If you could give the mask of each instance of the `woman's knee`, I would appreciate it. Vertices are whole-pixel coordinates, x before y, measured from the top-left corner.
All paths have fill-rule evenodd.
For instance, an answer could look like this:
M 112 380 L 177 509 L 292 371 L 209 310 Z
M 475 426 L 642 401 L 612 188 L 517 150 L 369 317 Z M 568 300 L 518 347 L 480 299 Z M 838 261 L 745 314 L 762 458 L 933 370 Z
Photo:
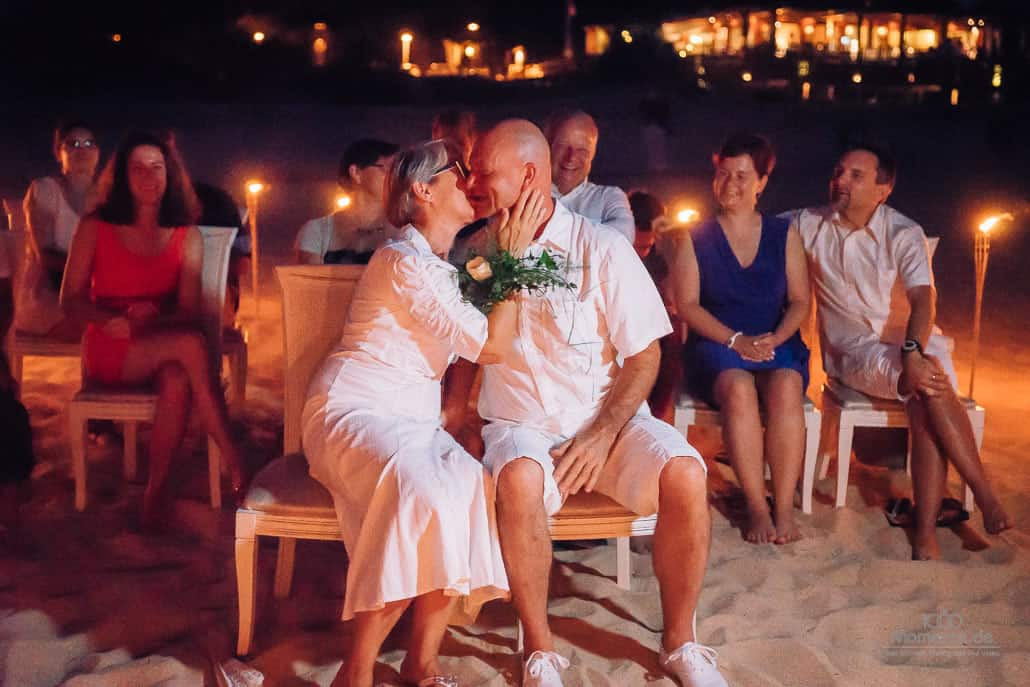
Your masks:
M 763 400 L 770 413 L 776 412 L 778 413 L 801 412 L 803 407 L 803 397 L 802 378 L 800 374 L 793 370 L 781 370 L 771 372 L 764 389 Z
M 757 391 L 753 375 L 745 370 L 728 370 L 721 373 L 716 380 L 715 389 L 715 396 L 724 412 L 744 411 L 751 409 L 757 409 Z
M 159 368 L 155 374 L 154 381 L 158 395 L 162 397 L 171 397 L 188 399 L 192 393 L 189 375 L 184 367 L 178 363 L 166 363 Z

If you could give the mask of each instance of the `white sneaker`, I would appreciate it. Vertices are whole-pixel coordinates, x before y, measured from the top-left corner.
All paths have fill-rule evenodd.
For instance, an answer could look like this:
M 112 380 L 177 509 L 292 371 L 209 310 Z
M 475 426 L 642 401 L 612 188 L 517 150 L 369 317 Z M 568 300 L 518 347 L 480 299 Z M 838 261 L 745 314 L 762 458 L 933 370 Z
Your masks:
M 564 687 L 559 673 L 570 666 L 569 661 L 555 652 L 534 651 L 525 662 L 522 681 L 522 687 Z
M 728 687 L 728 683 L 719 672 L 717 668 L 717 652 L 713 649 L 695 642 L 688 642 L 672 652 L 667 654 L 663 647 L 659 655 L 659 660 L 662 667 L 671 674 L 675 676 L 683 687 Z

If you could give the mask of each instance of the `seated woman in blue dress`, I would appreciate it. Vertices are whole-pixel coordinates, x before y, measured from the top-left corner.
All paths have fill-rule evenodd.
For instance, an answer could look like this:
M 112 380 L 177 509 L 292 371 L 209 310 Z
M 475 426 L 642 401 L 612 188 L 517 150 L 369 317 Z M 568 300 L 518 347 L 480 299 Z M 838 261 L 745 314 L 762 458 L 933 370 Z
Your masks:
M 808 380 L 809 351 L 799 336 L 799 328 L 808 311 L 809 293 L 807 266 L 799 235 L 788 227 L 788 221 L 759 213 L 755 207 L 776 161 L 772 147 L 764 137 L 740 133 L 729 138 L 714 157 L 713 192 L 719 207 L 716 217 L 686 233 L 677 246 L 673 271 L 678 312 L 688 325 L 689 335 L 685 353 L 685 374 L 691 391 L 722 410 L 725 447 L 747 501 L 749 521 L 743 534 L 750 543 L 787 543 L 801 537 L 793 515 L 793 498 L 802 467 L 805 441 L 803 399 Z M 772 476 L 774 513 L 770 511 L 765 495 L 763 460 L 768 462 Z M 759 408 L 765 409 L 766 427 L 764 434 Z

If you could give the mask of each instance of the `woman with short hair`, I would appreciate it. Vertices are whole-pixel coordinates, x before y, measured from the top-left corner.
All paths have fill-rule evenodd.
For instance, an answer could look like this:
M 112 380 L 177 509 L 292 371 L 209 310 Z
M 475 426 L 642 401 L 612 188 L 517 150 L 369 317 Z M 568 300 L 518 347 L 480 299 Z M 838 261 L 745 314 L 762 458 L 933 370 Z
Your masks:
M 464 597 L 466 611 L 507 593 L 508 585 L 494 521 L 493 487 L 487 472 L 441 426 L 441 378 L 456 356 L 487 365 L 501 362 L 514 337 L 517 309 L 513 300 L 501 301 L 486 316 L 462 298 L 455 268 L 444 260 L 458 230 L 474 217 L 463 190 L 465 169 L 456 146 L 435 140 L 400 153 L 390 167 L 384 190 L 389 220 L 402 227 L 398 237 L 375 252 L 353 294 L 341 342 L 312 380 L 303 413 L 303 442 L 312 475 L 331 491 L 349 559 L 343 618 L 356 620 L 350 655 L 332 685 L 339 687 L 371 687 L 378 649 L 406 607 L 414 605 L 411 639 L 400 678 L 416 685 L 457 686 L 456 678 L 442 676 L 437 654 L 457 599 Z M 521 256 L 544 217 L 544 199 L 537 193 L 525 197 L 521 211 L 513 211 L 499 234 L 501 247 Z
M 348 204 L 326 216 L 310 220 L 301 227 L 295 242 L 297 264 L 366 264 L 375 250 L 386 241 L 392 228 L 384 215 L 383 194 L 384 179 L 393 156 L 398 150 L 397 145 L 376 139 L 361 139 L 348 146 L 339 164 L 338 183 L 347 194 Z
M 805 254 L 797 231 L 788 229 L 788 221 L 760 213 L 755 207 L 776 162 L 772 147 L 765 138 L 748 133 L 731 136 L 714 156 L 713 192 L 719 207 L 716 217 L 690 231 L 679 241 L 673 271 L 678 311 L 690 329 L 684 358 L 690 390 L 722 410 L 724 442 L 747 502 L 748 520 L 743 536 L 751 543 L 787 543 L 801 537 L 793 515 L 793 500 L 803 461 L 805 438 L 803 400 L 808 381 L 808 351 L 798 332 L 809 307 L 809 284 Z M 774 513 L 765 498 L 763 462 L 769 463 L 772 476 Z M 764 434 L 759 405 L 765 409 L 766 423 Z

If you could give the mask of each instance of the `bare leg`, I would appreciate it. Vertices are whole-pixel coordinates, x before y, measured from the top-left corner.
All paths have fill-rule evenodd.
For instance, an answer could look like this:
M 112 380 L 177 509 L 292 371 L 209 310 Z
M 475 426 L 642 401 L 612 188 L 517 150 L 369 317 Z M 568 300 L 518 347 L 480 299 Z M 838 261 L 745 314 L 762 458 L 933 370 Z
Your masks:
M 921 399 L 930 426 L 937 440 L 939 450 L 949 458 L 973 492 L 975 499 L 983 514 L 985 529 L 993 535 L 1012 527 L 1012 522 L 1002 506 L 995 492 L 989 483 L 977 450 L 971 425 L 966 411 L 955 394 L 945 394 L 936 397 Z
M 765 455 L 770 467 L 774 495 L 776 534 L 775 543 L 783 544 L 801 539 L 801 533 L 794 519 L 794 496 L 801 473 L 805 447 L 805 434 L 802 381 L 801 374 L 789 369 L 779 369 L 759 374 L 757 378 L 767 412 L 767 421 L 765 435 Z
M 730 460 L 746 499 L 749 522 L 744 536 L 750 543 L 768 543 L 776 539 L 776 530 L 765 497 L 763 462 L 763 432 L 759 414 L 758 399 L 754 376 L 749 371 L 732 369 L 719 373 L 714 386 L 714 396 L 720 407 L 723 420 L 723 434 Z
M 412 683 L 436 675 L 442 675 L 438 660 L 440 648 L 453 610 L 458 600 L 458 596 L 448 596 L 442 591 L 435 591 L 415 598 L 409 649 L 400 669 L 401 678 Z
M 155 409 L 155 417 L 160 418 L 160 422 L 155 422 L 151 433 L 149 481 L 144 494 L 142 523 L 145 528 L 155 527 L 166 513 L 164 507 L 165 487 L 171 463 L 178 452 L 187 429 L 191 405 L 191 390 L 188 375 L 180 364 L 172 362 L 161 365 L 154 376 L 154 384 L 158 396 Z
M 935 560 L 941 556 L 936 531 L 936 521 L 945 490 L 947 471 L 947 461 L 940 453 L 936 439 L 930 427 L 925 406 L 919 398 L 914 397 L 906 404 L 912 448 L 911 468 L 914 500 L 916 504 L 914 541 L 912 555 L 913 560 Z
M 127 383 L 139 383 L 151 378 L 158 368 L 168 363 L 178 363 L 188 376 L 195 407 L 200 415 L 206 430 L 212 437 L 220 450 L 229 470 L 234 490 L 239 491 L 246 479 L 241 459 L 229 430 L 229 419 L 224 397 L 212 371 L 204 337 L 197 332 L 186 330 L 171 330 L 141 336 L 130 344 L 123 366 L 123 377 Z
M 552 558 L 552 550 L 543 503 L 543 470 L 534 460 L 521 458 L 505 465 L 497 476 L 497 518 L 502 552 L 510 584 L 513 604 L 524 628 L 524 653 L 527 657 L 535 651 L 553 651 L 553 640 L 547 619 L 547 599 Z
M 676 457 L 666 464 L 659 478 L 659 514 L 653 543 L 653 563 L 656 576 L 659 582 L 664 622 L 663 645 L 666 651 L 673 651 L 689 641 L 696 641 L 693 632 L 693 620 L 708 560 L 711 524 L 706 485 L 706 474 L 702 466 L 692 457 Z
M 333 681 L 330 687 L 373 687 L 374 668 L 381 647 L 386 638 L 410 603 L 411 599 L 387 603 L 383 608 L 375 611 L 357 613 L 354 620 L 355 626 L 354 638 L 349 656 Z

